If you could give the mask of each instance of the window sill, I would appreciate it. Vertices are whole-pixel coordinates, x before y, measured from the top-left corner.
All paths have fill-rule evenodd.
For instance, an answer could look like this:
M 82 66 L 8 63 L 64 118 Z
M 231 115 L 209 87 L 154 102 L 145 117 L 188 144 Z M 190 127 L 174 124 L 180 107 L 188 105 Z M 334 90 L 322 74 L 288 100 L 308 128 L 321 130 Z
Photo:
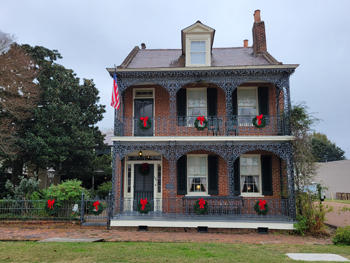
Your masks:
M 255 193 L 257 194 L 242 194 L 239 196 L 246 197 L 261 197 L 261 198 L 265 197 L 265 196 L 259 193 Z
M 201 194 L 199 193 L 192 193 L 194 194 L 189 194 L 185 195 L 185 197 L 189 197 L 193 198 L 200 197 L 207 197 L 211 196 L 206 193 Z

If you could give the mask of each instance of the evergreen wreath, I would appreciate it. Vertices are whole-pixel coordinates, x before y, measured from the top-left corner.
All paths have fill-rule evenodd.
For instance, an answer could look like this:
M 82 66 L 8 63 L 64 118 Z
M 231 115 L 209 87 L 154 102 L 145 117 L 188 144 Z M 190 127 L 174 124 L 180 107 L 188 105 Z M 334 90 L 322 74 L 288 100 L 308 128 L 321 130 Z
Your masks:
M 147 198 L 143 199 L 140 199 L 140 202 L 139 200 L 137 208 L 138 212 L 145 214 L 147 214 L 151 209 L 151 205 L 147 200 Z
M 101 202 L 97 201 L 89 201 L 88 206 L 89 212 L 94 215 L 99 215 L 103 212 L 104 208 L 103 204 Z M 97 211 L 96 209 L 97 206 Z
M 260 125 L 256 124 L 258 123 L 257 121 L 257 117 L 253 118 L 252 122 L 255 127 L 261 129 L 259 128 L 264 128 L 266 125 L 266 119 L 264 115 L 261 120 L 261 124 Z
M 208 123 L 207 119 L 203 116 L 202 117 L 200 116 L 198 117 L 197 117 L 194 123 L 194 127 L 195 126 L 197 130 L 203 130 L 208 127 Z M 199 126 L 201 120 L 202 120 L 203 126 Z
M 258 200 L 254 206 L 254 210 L 260 215 L 266 215 L 268 213 L 269 209 L 269 207 L 267 203 L 266 204 L 266 200 L 263 200 L 262 202 L 261 198 L 259 202 Z M 265 207 L 263 208 L 265 209 L 261 209 L 261 206 Z
M 46 202 L 45 206 L 44 208 L 47 214 L 51 216 L 56 216 L 58 213 L 58 209 L 59 211 L 60 205 L 56 202 L 55 204 L 55 199 L 50 200 L 49 198 Z
M 139 173 L 145 176 L 146 175 L 148 175 L 150 171 L 148 163 L 143 163 L 139 168 Z
M 140 120 L 138 121 L 138 125 L 141 130 L 147 130 L 151 128 L 152 124 L 152 122 L 150 118 L 149 120 L 148 117 L 144 117 L 146 118 L 147 118 L 146 120 L 147 124 L 148 125 L 144 126 L 144 122 L 145 121 L 141 120 L 142 116 L 141 118 L 140 116 Z
M 194 206 L 194 209 L 197 214 L 206 214 L 208 211 L 208 203 L 202 198 L 201 198 L 197 200 Z

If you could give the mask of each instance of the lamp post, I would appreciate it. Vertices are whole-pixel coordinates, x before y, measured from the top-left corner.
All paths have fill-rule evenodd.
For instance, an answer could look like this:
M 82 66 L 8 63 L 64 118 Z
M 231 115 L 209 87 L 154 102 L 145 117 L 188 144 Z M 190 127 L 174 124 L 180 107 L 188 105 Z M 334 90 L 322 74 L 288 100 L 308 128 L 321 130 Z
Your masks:
M 51 166 L 50 169 L 47 170 L 47 175 L 49 179 L 49 185 L 53 184 L 52 183 L 52 179 L 54 178 L 55 174 L 54 173 L 55 171 Z

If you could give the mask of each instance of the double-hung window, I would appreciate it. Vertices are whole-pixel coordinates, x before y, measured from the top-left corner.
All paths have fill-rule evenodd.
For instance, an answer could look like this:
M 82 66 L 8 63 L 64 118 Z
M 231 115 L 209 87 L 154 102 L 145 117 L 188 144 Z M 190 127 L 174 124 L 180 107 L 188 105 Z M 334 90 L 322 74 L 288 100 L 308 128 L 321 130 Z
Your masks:
M 195 121 L 197 117 L 201 116 L 205 116 L 206 118 L 207 106 L 206 89 L 198 88 L 196 89 L 187 89 L 187 110 L 188 122 L 188 126 L 193 126 Z
M 206 41 L 191 41 L 191 64 L 205 64 L 205 58 L 206 54 L 205 49 L 206 49 L 205 42 Z
M 241 193 L 244 194 L 248 195 L 261 194 L 261 176 L 260 159 L 260 155 L 242 155 L 240 158 L 240 169 L 241 185 L 240 183 L 241 189 Z
M 195 156 L 188 155 L 187 164 L 187 168 L 188 184 L 187 182 L 188 189 L 187 193 L 190 194 L 199 194 L 199 195 L 208 193 L 207 186 L 207 156 L 205 155 L 193 155 Z
M 241 87 L 243 88 L 238 88 L 238 106 L 239 124 L 242 125 L 252 125 L 252 119 L 256 116 L 258 115 L 258 99 L 257 88 L 255 87 Z

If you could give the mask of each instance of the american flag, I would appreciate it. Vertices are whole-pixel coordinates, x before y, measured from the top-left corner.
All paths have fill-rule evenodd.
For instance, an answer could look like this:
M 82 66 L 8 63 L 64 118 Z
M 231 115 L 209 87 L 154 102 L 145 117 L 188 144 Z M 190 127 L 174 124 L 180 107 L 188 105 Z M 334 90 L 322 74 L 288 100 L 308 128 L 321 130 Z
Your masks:
M 118 110 L 120 106 L 120 102 L 118 86 L 117 82 L 116 73 L 114 73 L 113 80 L 113 86 L 112 95 L 111 106 L 117 109 Z

